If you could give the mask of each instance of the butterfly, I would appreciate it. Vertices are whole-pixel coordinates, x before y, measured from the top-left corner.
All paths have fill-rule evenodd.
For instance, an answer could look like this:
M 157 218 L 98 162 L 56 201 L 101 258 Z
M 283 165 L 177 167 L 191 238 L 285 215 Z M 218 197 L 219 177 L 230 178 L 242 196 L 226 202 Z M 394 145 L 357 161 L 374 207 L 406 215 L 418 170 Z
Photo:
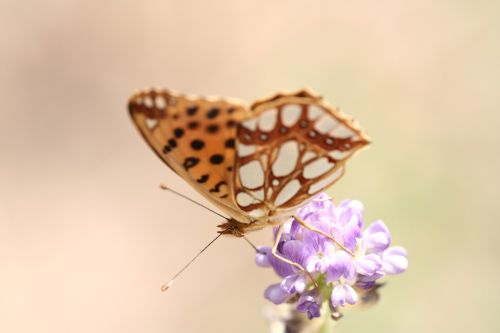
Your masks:
M 280 224 L 289 219 L 297 210 L 334 183 L 344 174 L 346 161 L 356 152 L 368 144 L 369 139 L 351 118 L 326 103 L 322 97 L 308 90 L 302 90 L 291 93 L 279 93 L 269 98 L 259 100 L 248 106 L 243 102 L 229 98 L 197 97 L 162 89 L 149 89 L 135 93 L 129 100 L 128 107 L 133 122 L 152 149 L 169 167 L 218 208 L 230 216 L 220 232 L 239 236 L 249 231 Z

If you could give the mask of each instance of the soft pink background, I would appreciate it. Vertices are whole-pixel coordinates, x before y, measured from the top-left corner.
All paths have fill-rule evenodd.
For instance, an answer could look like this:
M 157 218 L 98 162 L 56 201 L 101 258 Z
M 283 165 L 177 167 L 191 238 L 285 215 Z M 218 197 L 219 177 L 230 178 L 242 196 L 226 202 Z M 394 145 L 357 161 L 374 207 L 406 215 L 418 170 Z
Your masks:
M 133 128 L 126 111 L 126 99 L 136 88 L 159 85 L 192 93 L 231 96 L 251 101 L 282 89 L 312 88 L 357 118 L 373 140 L 373 145 L 353 160 L 346 175 L 330 192 L 336 199 L 357 198 L 365 203 L 367 221 L 382 218 L 392 230 L 394 241 L 409 248 L 411 266 L 407 274 L 391 279 L 378 306 L 370 310 L 350 311 L 337 329 L 341 332 L 495 332 L 498 328 L 500 226 L 498 209 L 500 157 L 499 150 L 500 4 L 495 1 L 319 1 L 265 0 L 243 1 L 86 1 L 80 0 L 22 1 L 1 0 L 0 11 L 0 332 L 74 333 L 93 332 L 127 333 L 138 332 L 266 332 L 262 293 L 266 285 L 278 279 L 269 271 L 254 267 L 252 250 L 241 240 L 225 238 L 214 245 L 178 281 L 166 295 L 158 288 L 214 235 L 218 218 L 157 188 L 162 181 L 198 199 L 192 190 L 157 159 Z M 270 230 L 249 235 L 258 244 L 270 243 Z

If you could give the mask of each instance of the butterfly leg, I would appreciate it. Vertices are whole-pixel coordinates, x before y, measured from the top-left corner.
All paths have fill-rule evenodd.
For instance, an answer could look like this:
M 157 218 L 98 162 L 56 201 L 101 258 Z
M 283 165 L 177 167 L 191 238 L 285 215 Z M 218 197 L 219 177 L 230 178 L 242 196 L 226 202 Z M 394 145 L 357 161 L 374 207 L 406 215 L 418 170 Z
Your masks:
M 348 249 L 343 245 L 336 241 L 334 237 L 315 227 L 307 223 L 296 215 L 295 215 L 291 217 L 293 218 L 302 226 L 307 229 L 318 233 L 326 237 L 331 240 L 336 244 L 343 250 L 352 256 L 354 256 L 354 254 Z
M 277 252 L 278 247 L 281 237 L 283 229 L 283 225 L 279 225 L 276 236 L 275 242 L 271 252 L 274 257 L 297 268 L 302 271 L 304 271 L 307 276 L 311 280 L 315 287 L 319 287 L 316 281 L 309 271 L 308 273 L 308 271 L 298 263 L 294 262 L 283 257 L 279 254 Z

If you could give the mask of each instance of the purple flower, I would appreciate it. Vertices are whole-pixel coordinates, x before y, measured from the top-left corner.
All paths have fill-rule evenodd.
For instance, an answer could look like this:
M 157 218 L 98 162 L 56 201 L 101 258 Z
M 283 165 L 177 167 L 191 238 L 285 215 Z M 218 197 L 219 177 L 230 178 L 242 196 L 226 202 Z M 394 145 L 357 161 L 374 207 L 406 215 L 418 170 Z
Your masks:
M 333 289 L 331 296 L 331 303 L 333 307 L 343 306 L 347 304 L 353 305 L 357 302 L 358 296 L 354 290 L 350 285 L 346 284 L 339 284 L 341 285 L 336 285 Z
M 389 230 L 381 220 L 377 220 L 368 226 L 363 233 L 363 238 L 365 247 L 367 252 L 379 253 L 387 249 L 389 245 L 391 240 L 391 236 Z
M 272 267 L 278 276 L 282 278 L 281 282 L 269 286 L 264 293 L 265 298 L 276 304 L 296 301 L 296 310 L 307 313 L 309 319 L 320 316 L 320 310 L 324 302 L 329 302 L 332 310 L 338 315 L 338 308 L 347 305 L 354 305 L 381 286 L 377 281 L 385 276 L 404 272 L 408 268 L 407 251 L 401 247 L 390 247 L 391 237 L 389 230 L 382 221 L 378 220 L 372 223 L 363 231 L 363 205 L 357 200 L 346 200 L 335 206 L 331 198 L 324 194 L 320 194 L 307 205 L 298 211 L 297 215 L 307 223 L 332 236 L 353 254 L 348 253 L 326 237 L 303 227 L 293 219 L 283 225 L 283 232 L 278 244 L 277 251 L 279 255 L 305 268 L 315 279 L 316 283 L 312 283 L 305 272 L 273 256 L 270 247 L 259 247 L 255 259 L 258 266 L 265 267 Z M 276 238 L 276 229 L 272 232 Z
M 256 264 L 261 267 L 270 267 L 271 265 L 270 259 L 269 257 L 271 253 L 271 248 L 267 246 L 258 246 L 257 251 L 255 259 Z
M 293 296 L 287 292 L 281 287 L 281 283 L 276 283 L 278 284 L 269 285 L 271 286 L 267 287 L 264 293 L 264 297 L 269 300 L 275 304 L 280 304 L 284 302 L 289 298 Z
M 407 252 L 404 248 L 397 246 L 391 247 L 384 251 L 382 256 L 383 260 L 383 264 L 384 270 L 387 274 L 399 274 L 405 272 L 408 266 Z
M 316 291 L 310 291 L 302 294 L 297 301 L 297 305 L 296 309 L 300 312 L 306 312 L 309 319 L 316 317 L 320 317 L 320 313 L 321 305 L 320 300 L 321 300 Z

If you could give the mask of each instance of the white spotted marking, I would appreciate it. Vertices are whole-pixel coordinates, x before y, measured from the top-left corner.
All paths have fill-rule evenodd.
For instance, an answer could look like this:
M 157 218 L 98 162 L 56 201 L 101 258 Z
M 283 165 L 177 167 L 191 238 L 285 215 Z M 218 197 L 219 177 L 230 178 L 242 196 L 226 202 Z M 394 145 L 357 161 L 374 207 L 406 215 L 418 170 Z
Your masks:
M 166 108 L 166 101 L 164 97 L 160 95 L 157 95 L 155 99 L 156 108 L 160 109 L 162 110 Z
M 247 145 L 240 143 L 238 145 L 238 150 L 237 152 L 239 157 L 243 157 L 248 156 L 252 154 L 256 151 L 256 146 L 254 145 Z
M 242 126 L 252 131 L 255 131 L 257 128 L 257 120 L 256 118 L 252 118 L 252 119 L 247 120 L 242 123 Z
M 144 103 L 145 107 L 150 108 L 152 108 L 154 106 L 153 99 L 149 96 L 145 96 L 144 99 Z
M 306 179 L 310 179 L 318 177 L 331 169 L 335 166 L 335 164 L 330 162 L 327 157 L 322 157 L 318 159 L 305 166 L 303 171 L 303 175 Z
M 258 218 L 266 216 L 267 212 L 263 209 L 262 208 L 258 208 L 246 213 L 249 215 L 254 218 Z
M 278 112 L 277 109 L 271 109 L 262 113 L 259 117 L 258 125 L 260 130 L 267 132 L 271 131 L 275 128 L 277 121 L 277 116 Z
M 264 199 L 264 190 L 262 189 L 255 191 L 250 191 L 250 195 L 254 197 L 257 201 L 263 201 Z
M 253 160 L 240 167 L 238 171 L 241 183 L 245 187 L 249 189 L 254 189 L 260 187 L 264 185 L 264 173 L 261 165 L 258 160 Z
M 248 194 L 244 192 L 239 192 L 236 196 L 236 200 L 239 206 L 244 207 L 248 206 L 254 202 L 254 198 Z
M 323 108 L 320 107 L 316 105 L 310 105 L 308 108 L 308 119 L 312 121 L 313 121 L 321 117 L 324 113 Z
M 343 124 L 340 124 L 337 126 L 328 133 L 331 136 L 338 138 L 347 138 L 352 137 L 355 133 L 348 127 Z
M 278 155 L 272 166 L 272 171 L 274 175 L 278 177 L 285 176 L 291 173 L 295 169 L 298 159 L 299 155 L 299 151 L 297 142 L 293 140 L 288 141 L 281 146 L 279 150 Z
M 315 152 L 311 151 L 306 151 L 303 155 L 302 159 L 301 160 L 302 163 L 304 163 L 317 156 L 317 154 Z
M 288 201 L 300 190 L 301 186 L 300 182 L 296 179 L 294 179 L 285 185 L 279 193 L 276 198 L 275 203 L 276 206 L 280 206 Z
M 280 182 L 279 181 L 278 179 L 273 179 L 272 182 L 273 187 L 274 186 L 278 186 Z
M 332 117 L 331 115 L 327 114 L 317 121 L 315 122 L 314 127 L 316 130 L 322 134 L 324 134 L 334 129 L 338 124 L 337 120 Z
M 158 121 L 157 119 L 151 118 L 146 118 L 145 121 L 146 127 L 151 130 L 152 129 L 157 125 Z
M 308 193 L 310 194 L 314 194 L 319 191 L 330 185 L 343 175 L 343 167 L 340 167 L 340 168 L 333 172 L 332 174 L 325 178 L 317 182 L 312 184 L 309 188 Z
M 291 105 L 286 105 L 282 108 L 281 113 L 281 118 L 282 124 L 288 127 L 290 127 L 296 124 L 302 113 L 302 107 L 299 105 L 293 104 L 289 104 Z
M 342 160 L 346 158 L 352 154 L 352 150 L 348 150 L 343 152 L 338 150 L 334 150 L 328 154 L 330 156 L 336 160 Z

